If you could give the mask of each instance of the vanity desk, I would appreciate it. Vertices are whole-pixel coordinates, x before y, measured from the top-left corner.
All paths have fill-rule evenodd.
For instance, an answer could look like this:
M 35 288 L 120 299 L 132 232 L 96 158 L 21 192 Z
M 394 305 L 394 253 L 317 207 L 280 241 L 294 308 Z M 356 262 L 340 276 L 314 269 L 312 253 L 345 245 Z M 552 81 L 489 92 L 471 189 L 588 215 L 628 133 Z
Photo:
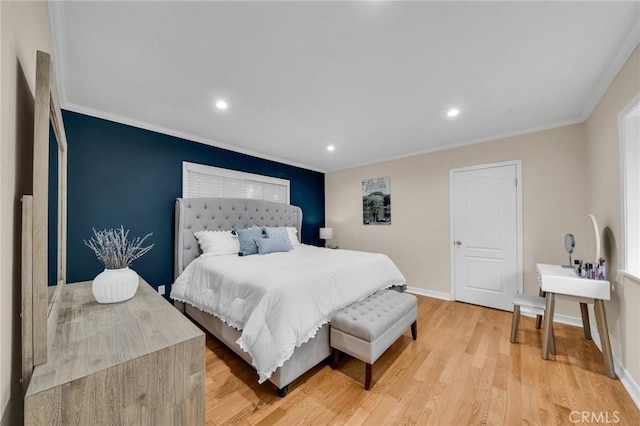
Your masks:
M 48 362 L 35 367 L 25 398 L 25 425 L 88 425 L 143 424 L 204 425 L 205 365 L 205 334 L 179 312 L 141 278 L 134 298 L 123 302 L 111 304 L 98 304 L 94 298 L 90 281 L 66 285 L 61 295 L 59 315 L 48 353 Z
M 610 282 L 605 280 L 589 279 L 580 277 L 570 268 L 566 268 L 559 265 L 537 264 L 536 269 L 542 292 L 546 293 L 546 300 L 545 317 L 542 344 L 542 359 L 548 359 L 553 336 L 552 330 L 556 295 L 580 301 L 585 338 L 591 339 L 589 320 L 586 304 L 593 303 L 598 331 L 600 337 L 607 376 L 616 379 L 604 304 L 604 300 L 610 300 Z

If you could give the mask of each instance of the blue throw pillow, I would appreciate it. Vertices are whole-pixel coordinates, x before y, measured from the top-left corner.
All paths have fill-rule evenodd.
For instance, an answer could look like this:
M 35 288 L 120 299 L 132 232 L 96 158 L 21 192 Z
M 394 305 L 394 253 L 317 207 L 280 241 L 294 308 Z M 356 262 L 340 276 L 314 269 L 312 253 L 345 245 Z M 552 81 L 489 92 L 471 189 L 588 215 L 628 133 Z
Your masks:
M 247 229 L 234 229 L 234 232 L 237 234 L 240 247 L 239 254 L 241 256 L 256 254 L 258 253 L 258 248 L 256 242 L 257 239 L 262 239 L 262 228 L 249 228 Z
M 287 252 L 291 250 L 286 244 L 284 240 L 280 238 L 270 238 L 261 238 L 255 240 L 260 254 L 266 254 L 276 252 Z
M 266 238 L 281 239 L 287 248 L 287 251 L 292 250 L 292 247 L 290 239 L 286 229 L 286 227 L 264 227 Z

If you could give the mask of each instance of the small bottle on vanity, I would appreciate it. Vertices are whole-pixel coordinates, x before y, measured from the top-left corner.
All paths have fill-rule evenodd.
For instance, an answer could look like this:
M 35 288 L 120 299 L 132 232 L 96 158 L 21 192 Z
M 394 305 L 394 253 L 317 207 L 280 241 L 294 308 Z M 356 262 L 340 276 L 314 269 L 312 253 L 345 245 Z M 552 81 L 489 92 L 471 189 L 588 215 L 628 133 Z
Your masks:
M 606 264 L 606 259 L 602 258 L 600 258 L 599 261 L 599 272 L 598 279 L 605 280 L 607 279 Z
M 584 268 L 582 268 L 582 274 L 579 275 L 583 278 L 587 278 L 587 274 L 589 269 L 589 264 L 588 262 L 584 264 Z

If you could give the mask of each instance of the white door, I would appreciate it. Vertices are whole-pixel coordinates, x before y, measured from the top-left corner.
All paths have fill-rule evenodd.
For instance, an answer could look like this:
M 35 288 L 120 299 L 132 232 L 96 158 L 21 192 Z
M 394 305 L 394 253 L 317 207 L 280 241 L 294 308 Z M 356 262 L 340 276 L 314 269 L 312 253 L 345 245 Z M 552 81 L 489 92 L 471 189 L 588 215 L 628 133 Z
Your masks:
M 521 198 L 518 186 L 518 178 L 520 174 L 520 161 L 455 170 L 451 170 L 452 224 L 452 292 L 455 300 L 511 311 L 514 294 L 522 289 L 522 244 L 519 237 L 521 233 Z

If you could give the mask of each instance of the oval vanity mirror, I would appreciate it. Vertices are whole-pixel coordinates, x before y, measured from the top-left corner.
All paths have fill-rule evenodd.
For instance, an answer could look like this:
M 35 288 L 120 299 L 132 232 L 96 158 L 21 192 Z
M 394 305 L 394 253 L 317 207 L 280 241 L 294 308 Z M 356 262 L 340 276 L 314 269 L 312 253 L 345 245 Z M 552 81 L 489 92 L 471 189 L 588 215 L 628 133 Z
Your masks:
M 565 267 L 572 268 L 572 256 L 571 256 L 574 251 L 575 245 L 575 239 L 573 234 L 569 233 L 565 235 L 564 243 L 565 249 L 569 255 L 569 263 L 568 265 L 564 265 Z
M 593 214 L 586 214 L 584 226 L 585 248 L 585 262 L 597 263 L 600 257 L 600 233 L 597 221 Z

